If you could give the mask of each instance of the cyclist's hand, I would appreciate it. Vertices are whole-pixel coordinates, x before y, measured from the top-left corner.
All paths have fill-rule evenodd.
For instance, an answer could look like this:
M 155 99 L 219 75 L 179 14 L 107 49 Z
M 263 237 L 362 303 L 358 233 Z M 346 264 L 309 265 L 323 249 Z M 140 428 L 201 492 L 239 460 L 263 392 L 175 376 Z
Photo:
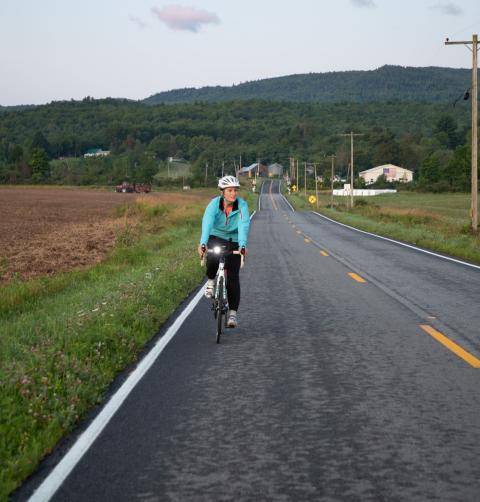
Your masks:
M 206 247 L 203 245 L 199 245 L 197 251 L 199 255 L 200 258 L 202 258 L 206 250 Z
M 242 247 L 241 249 L 240 247 L 240 251 L 244 256 L 245 258 L 247 255 L 248 251 L 246 247 Z

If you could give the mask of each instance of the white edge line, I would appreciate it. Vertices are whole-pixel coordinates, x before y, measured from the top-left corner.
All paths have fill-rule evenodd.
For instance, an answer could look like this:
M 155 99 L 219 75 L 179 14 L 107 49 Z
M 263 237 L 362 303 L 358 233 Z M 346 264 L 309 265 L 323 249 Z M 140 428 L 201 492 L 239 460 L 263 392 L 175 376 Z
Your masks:
M 281 196 L 285 201 L 292 211 L 293 212 L 295 212 L 295 209 L 293 207 L 282 193 L 281 190 L 281 186 L 282 180 L 280 180 L 279 187 L 279 193 Z
M 294 211 L 295 213 L 295 209 L 293 207 L 282 193 L 280 193 L 280 194 L 291 209 L 293 213 Z
M 257 211 L 255 209 L 252 214 L 250 216 L 250 220 L 252 220 Z
M 203 296 L 204 292 L 201 287 L 198 292 L 175 321 L 145 357 L 141 361 L 136 368 L 108 402 L 99 414 L 77 440 L 72 447 L 32 495 L 29 500 L 33 502 L 46 502 L 52 497 L 73 469 L 90 447 L 137 384 L 153 364 L 179 329 Z
M 361 233 L 399 245 L 427 254 L 446 260 L 451 261 L 456 263 L 474 268 L 480 270 L 480 266 L 476 265 L 457 259 L 442 255 L 411 245 L 369 232 L 361 230 L 346 224 L 336 221 L 321 214 L 315 211 L 311 212 L 329 221 Z

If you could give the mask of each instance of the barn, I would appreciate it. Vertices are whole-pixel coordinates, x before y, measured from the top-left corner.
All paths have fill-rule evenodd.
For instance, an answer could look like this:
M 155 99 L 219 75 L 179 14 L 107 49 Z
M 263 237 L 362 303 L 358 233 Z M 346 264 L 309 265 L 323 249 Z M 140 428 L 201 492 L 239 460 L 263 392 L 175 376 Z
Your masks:
M 379 166 L 360 172 L 359 174 L 365 181 L 367 185 L 375 183 L 379 177 L 383 175 L 387 181 L 391 182 L 395 181 L 407 183 L 413 181 L 413 171 L 391 164 L 387 164 Z

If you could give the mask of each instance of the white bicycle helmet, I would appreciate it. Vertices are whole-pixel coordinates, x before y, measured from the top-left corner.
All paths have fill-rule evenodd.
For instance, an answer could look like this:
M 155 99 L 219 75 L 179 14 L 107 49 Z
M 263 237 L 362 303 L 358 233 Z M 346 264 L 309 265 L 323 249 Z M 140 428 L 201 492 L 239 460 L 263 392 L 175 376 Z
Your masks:
M 222 190 L 228 187 L 240 188 L 240 184 L 237 178 L 233 176 L 229 175 L 228 175 L 221 178 L 218 183 L 218 188 Z

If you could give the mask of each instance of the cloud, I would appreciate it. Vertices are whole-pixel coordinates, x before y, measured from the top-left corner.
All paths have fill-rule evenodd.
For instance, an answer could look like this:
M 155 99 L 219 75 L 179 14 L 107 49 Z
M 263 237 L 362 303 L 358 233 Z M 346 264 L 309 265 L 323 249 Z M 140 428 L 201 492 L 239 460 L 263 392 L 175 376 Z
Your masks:
M 142 30 L 146 28 L 148 25 L 140 19 L 132 15 L 129 15 L 129 17 L 130 21 L 137 25 L 138 28 Z
M 377 6 L 373 0 L 351 0 L 354 5 L 358 7 L 364 8 L 365 7 L 369 8 L 373 8 Z
M 430 8 L 431 10 L 435 10 L 447 15 L 451 15 L 453 16 L 460 15 L 462 12 L 461 8 L 457 5 L 451 2 L 447 3 L 443 2 L 437 2 L 437 3 L 431 6 Z
M 216 14 L 203 10 L 199 10 L 192 7 L 186 7 L 178 5 L 170 5 L 160 10 L 154 7 L 152 9 L 153 14 L 158 17 L 160 21 L 164 22 L 169 28 L 176 30 L 185 30 L 197 33 L 204 24 L 217 24 L 221 21 Z

